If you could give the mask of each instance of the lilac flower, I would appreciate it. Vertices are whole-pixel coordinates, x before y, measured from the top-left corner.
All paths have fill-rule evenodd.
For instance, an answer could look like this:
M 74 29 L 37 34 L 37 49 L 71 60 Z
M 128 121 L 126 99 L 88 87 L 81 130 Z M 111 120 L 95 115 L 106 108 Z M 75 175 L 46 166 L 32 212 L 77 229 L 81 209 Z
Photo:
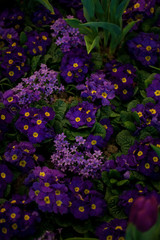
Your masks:
M 28 105 L 34 102 L 39 101 L 43 99 L 47 102 L 49 102 L 49 103 L 53 101 L 53 93 L 56 93 L 64 90 L 64 86 L 63 85 L 58 83 L 58 73 L 52 70 L 48 69 L 46 65 L 41 63 L 41 67 L 39 71 L 34 72 L 34 74 L 28 78 L 22 78 L 22 82 L 20 83 L 14 88 L 11 90 L 13 91 L 15 96 L 18 97 L 18 101 L 20 105 Z
M 54 141 L 55 145 L 55 153 L 52 154 L 51 159 L 52 163 L 53 163 L 55 168 L 60 170 L 64 172 L 67 171 L 73 172 L 79 175 L 81 175 L 87 178 L 90 177 L 94 178 L 96 176 L 98 177 L 99 173 L 101 170 L 103 165 L 103 161 L 102 152 L 100 151 L 93 151 L 93 153 L 89 152 L 88 150 L 84 151 L 85 140 L 84 142 L 83 140 L 83 144 L 76 143 L 71 145 L 69 143 L 66 139 L 65 141 L 65 135 L 63 134 L 59 134 Z
M 64 19 L 60 18 L 58 20 L 57 19 L 53 25 L 51 25 L 51 30 L 53 30 L 52 37 L 56 37 L 56 45 L 60 46 L 61 49 L 63 53 L 68 52 L 73 48 L 75 48 L 80 47 L 85 45 L 83 35 L 81 34 L 80 33 L 78 29 L 70 27 L 66 22 Z

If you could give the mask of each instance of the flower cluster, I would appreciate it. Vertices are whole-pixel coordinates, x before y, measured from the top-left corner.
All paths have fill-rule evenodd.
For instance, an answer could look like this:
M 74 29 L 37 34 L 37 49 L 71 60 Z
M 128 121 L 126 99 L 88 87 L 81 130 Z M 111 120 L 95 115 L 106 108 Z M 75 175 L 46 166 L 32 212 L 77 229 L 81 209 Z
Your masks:
M 57 170 L 51 169 L 47 167 L 39 168 L 41 167 L 36 167 L 33 171 L 28 177 L 25 181 L 26 184 L 31 184 L 30 182 L 31 178 L 34 182 L 30 188 L 29 193 L 30 201 L 34 201 L 38 204 L 38 208 L 44 212 L 53 212 L 57 214 L 61 214 L 61 215 L 71 212 L 75 218 L 83 220 L 87 219 L 91 216 L 98 216 L 102 215 L 104 208 L 105 210 L 106 205 L 105 201 L 102 199 L 101 194 L 94 190 L 93 189 L 93 185 L 89 180 L 84 181 L 81 177 L 75 177 L 74 176 L 72 180 L 68 179 L 64 184 L 64 179 L 65 175 L 61 172 Z
M 51 43 L 51 39 L 49 38 L 49 34 L 46 32 L 41 32 L 40 34 L 35 31 L 32 31 L 27 33 L 27 42 L 25 44 L 27 47 L 27 51 L 30 55 L 34 56 L 35 55 L 44 55 L 46 52 L 47 48 L 50 44 Z
M 87 125 L 89 127 L 93 127 L 93 126 L 95 122 L 96 115 L 95 115 L 97 111 L 97 106 L 96 108 L 93 104 L 86 101 L 81 102 L 83 103 L 78 103 L 78 105 L 74 107 L 71 107 L 69 111 L 67 112 L 66 117 L 69 121 L 73 128 L 78 128 L 82 126 Z
M 70 83 L 80 83 L 84 81 L 85 77 L 89 70 L 90 59 L 90 55 L 87 55 L 87 53 L 85 49 L 81 48 L 74 48 L 69 52 L 65 53 L 63 57 L 61 62 L 61 66 L 60 71 L 61 69 L 61 75 L 65 81 L 65 82 Z
M 113 160 L 107 161 L 110 164 L 107 164 L 107 168 L 114 168 L 121 172 L 134 170 L 152 179 L 156 180 L 160 179 L 160 160 L 158 156 L 155 151 L 151 148 L 150 144 L 152 144 L 158 147 L 160 147 L 160 140 L 158 139 L 152 139 L 152 137 L 148 137 L 146 138 L 140 142 L 134 142 L 136 143 L 132 146 L 130 148 L 127 155 L 122 155 L 119 157 L 117 157 L 115 163 Z
M 160 116 L 160 108 L 159 104 L 155 104 L 150 102 L 145 105 L 141 104 L 136 104 L 138 105 L 134 108 L 132 108 L 132 112 L 135 112 L 136 111 L 139 117 L 140 121 L 140 125 L 139 129 L 137 129 L 138 131 L 145 127 L 149 126 L 153 126 L 153 122 L 157 122 L 156 119 L 157 118 Z
M 159 100 L 160 102 L 160 74 L 156 74 L 153 81 L 152 82 L 147 88 L 146 90 L 147 94 L 147 97 L 151 97 L 158 102 Z
M 123 220 L 117 219 L 116 218 L 108 222 L 102 223 L 96 230 L 96 235 L 98 236 L 99 240 L 124 240 L 125 238 L 125 232 L 127 225 L 127 220 Z
M 159 40 L 159 35 L 158 35 L 151 33 L 142 33 L 144 32 L 140 33 L 134 38 L 128 41 L 128 44 L 127 42 L 129 52 L 134 59 L 135 59 L 143 65 L 147 67 L 147 66 L 156 64 L 158 60 L 160 43 Z
M 125 25 L 131 22 L 132 21 L 138 21 L 134 27 L 135 31 L 137 29 L 139 25 L 143 20 L 144 19 L 148 17 L 152 17 L 154 13 L 155 9 L 155 4 L 156 0 L 138 0 L 140 1 L 135 0 L 131 0 L 128 5 L 127 9 L 124 11 L 123 16 L 123 21 Z
M 77 89 L 79 90 L 83 90 L 81 92 L 81 97 L 88 98 L 92 100 L 93 102 L 96 100 L 100 100 L 103 106 L 110 105 L 110 101 L 108 101 L 112 99 L 116 96 L 115 95 L 114 85 L 111 84 L 111 82 L 106 80 L 105 78 L 105 74 L 103 73 L 97 73 L 99 72 L 91 74 L 90 78 L 86 78 L 87 81 L 83 84 L 77 85 Z
M 57 20 L 60 16 L 60 14 L 57 8 L 54 8 L 54 13 L 51 12 L 43 6 L 41 4 L 41 7 L 40 5 L 36 11 L 35 10 L 32 16 L 32 20 L 35 25 L 40 26 L 49 25 L 54 23 L 56 19 Z
M 55 134 L 54 133 L 53 129 L 48 129 L 46 125 L 48 122 L 49 121 L 53 119 L 55 115 L 55 113 L 51 107 L 42 107 L 42 109 L 37 108 L 33 108 L 29 107 L 31 108 L 22 108 L 20 112 L 20 116 L 16 122 L 15 125 L 18 130 L 22 133 L 26 135 L 31 143 L 36 143 L 41 142 L 46 139 L 49 138 L 53 138 Z
M 15 28 L 4 29 L 0 27 L 0 48 L 8 47 L 12 46 L 16 46 L 18 41 L 19 41 L 19 37 L 17 32 L 13 29 Z
M 2 164 L 0 164 L 0 198 L 3 198 L 4 192 L 6 188 L 8 183 L 11 183 L 13 179 L 13 175 L 11 171 L 10 171 L 6 165 Z
M 76 141 L 77 143 L 71 145 L 65 138 L 66 136 L 63 134 L 59 134 L 54 141 L 55 146 L 55 150 L 56 152 L 51 155 L 51 160 L 54 165 L 55 168 L 61 170 L 62 172 L 66 172 L 67 171 L 72 172 L 75 174 L 81 175 L 86 178 L 91 177 L 91 178 L 98 177 L 101 171 L 103 165 L 103 161 L 102 152 L 97 150 L 96 152 L 96 150 L 92 153 L 87 149 L 86 151 L 85 149 L 88 145 L 89 140 L 88 139 L 86 140 L 81 137 L 76 137 Z M 96 144 L 94 138 L 91 142 L 91 146 L 95 145 Z M 103 140 L 102 137 L 96 136 L 94 137 L 98 137 Z
M 60 18 L 58 20 L 57 19 L 53 25 L 51 25 L 51 30 L 53 30 L 52 37 L 55 37 L 56 39 L 56 45 L 60 46 L 61 49 L 63 53 L 68 52 L 73 48 L 77 48 L 85 45 L 84 43 L 84 39 L 82 34 L 80 34 L 79 30 L 75 28 L 70 27 L 64 19 Z M 69 17 L 71 18 L 70 15 Z
M 19 46 L 13 46 L 4 51 L 3 55 L 1 59 L 2 63 L 1 64 L 2 71 L 2 75 L 8 78 L 13 82 L 17 80 L 24 75 L 24 73 L 28 71 L 29 70 L 29 66 L 26 63 L 27 58 L 25 52 L 23 48 Z
M 4 240 L 10 240 L 11 238 L 15 236 L 21 238 L 25 237 L 34 233 L 36 229 L 35 228 L 36 223 L 41 221 L 40 220 L 39 213 L 36 211 L 28 210 L 27 208 L 30 202 L 28 198 L 24 195 L 25 196 L 19 195 L 14 195 L 13 197 L 12 195 L 12 200 L 8 201 L 1 205 L 0 210 L 0 238 Z
M 24 172 L 28 172 L 31 169 L 35 167 L 36 163 L 39 163 L 45 160 L 44 159 L 41 155 L 35 153 L 36 151 L 36 150 L 33 145 L 29 142 L 23 142 L 17 143 L 19 142 L 13 142 L 8 145 L 5 153 L 4 154 L 4 160 L 11 163 L 12 164 L 22 171 Z
M 5 9 L 2 13 L 1 11 L 0 18 L 0 27 L 7 28 L 13 28 L 17 31 L 20 31 L 21 30 L 24 23 L 24 13 L 17 8 L 13 8 L 9 9 Z
M 136 69 L 130 64 L 123 64 L 114 60 L 105 65 L 106 77 L 113 85 L 114 83 L 115 94 L 120 97 L 122 101 L 128 101 L 133 95 L 133 81 L 135 77 L 135 75 Z
M 14 91 L 14 95 L 18 97 L 18 101 L 20 105 L 28 105 L 34 102 L 36 102 L 40 100 L 44 100 L 47 102 L 52 102 L 53 98 L 52 94 L 55 93 L 60 92 L 64 90 L 64 86 L 63 85 L 58 83 L 58 73 L 53 70 L 50 70 L 45 64 L 41 64 L 41 69 L 40 67 L 39 71 L 34 72 L 34 74 L 27 78 L 22 78 L 22 81 L 16 87 L 12 89 Z

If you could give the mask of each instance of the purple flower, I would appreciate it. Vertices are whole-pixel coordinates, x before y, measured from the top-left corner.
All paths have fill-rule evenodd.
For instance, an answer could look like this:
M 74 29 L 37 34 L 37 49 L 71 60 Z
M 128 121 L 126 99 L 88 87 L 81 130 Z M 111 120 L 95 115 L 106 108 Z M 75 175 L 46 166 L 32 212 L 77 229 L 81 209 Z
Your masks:
M 144 232 L 148 230 L 156 223 L 158 216 L 158 204 L 157 200 L 154 196 L 146 197 L 140 196 L 142 197 L 137 198 L 132 206 L 130 214 L 129 221 L 133 223 L 137 228 L 139 231 Z
M 105 142 L 101 136 L 95 136 L 91 134 L 87 137 L 86 141 L 85 146 L 87 149 L 99 150 L 99 149 L 104 147 L 105 146 Z

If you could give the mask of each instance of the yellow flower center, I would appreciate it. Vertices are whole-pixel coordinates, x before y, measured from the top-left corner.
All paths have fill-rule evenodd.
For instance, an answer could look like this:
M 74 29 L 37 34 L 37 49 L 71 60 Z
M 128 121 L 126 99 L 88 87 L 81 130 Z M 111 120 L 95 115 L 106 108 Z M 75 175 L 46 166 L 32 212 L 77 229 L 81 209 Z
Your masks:
M 19 226 L 15 223 L 13 224 L 12 225 L 13 230 L 16 230 L 18 227 Z
M 35 48 L 32 50 L 35 55 L 37 52 Z
M 55 195 L 60 195 L 61 194 L 60 190 L 56 190 L 55 193 Z
M 149 51 L 153 48 L 151 46 L 147 46 L 146 49 L 148 51 Z
M 76 118 L 75 119 L 76 122 L 80 122 L 81 119 L 78 117 Z
M 27 163 L 25 160 L 21 160 L 19 164 L 21 167 L 25 167 Z
M 11 217 L 13 220 L 16 216 L 16 214 L 14 213 L 13 214 L 12 212 Z
M 56 201 L 56 205 L 60 207 L 62 205 L 62 201 L 58 200 Z
M 152 114 L 156 114 L 156 110 L 155 109 L 151 109 L 149 110 Z
M 156 96 L 160 96 L 160 90 L 156 90 L 154 93 Z
M 39 51 L 43 51 L 43 50 L 42 46 L 38 46 Z
M 36 132 L 34 132 L 33 135 L 33 137 L 37 138 L 38 137 L 38 133 Z
M 112 69 L 113 72 L 117 72 L 117 69 L 115 68 Z
M 89 194 L 90 191 L 87 189 L 85 189 L 84 192 L 85 194 Z
M 130 75 L 132 73 L 131 70 L 127 69 L 127 71 Z
M 107 125 L 103 125 L 105 129 L 108 129 Z
M 10 71 L 9 74 L 9 76 L 14 76 L 14 72 L 12 71 Z
M 7 34 L 7 38 L 10 39 L 12 38 L 12 35 L 11 34 Z
M 79 192 L 80 188 L 79 190 L 79 187 L 76 187 L 74 188 L 75 192 Z
M 6 178 L 6 174 L 3 172 L 2 171 L 1 176 L 2 178 Z
M 115 230 L 120 229 L 118 230 L 122 230 L 124 229 L 120 226 L 116 226 Z
M 38 160 L 38 156 L 34 154 L 33 157 L 36 162 Z
M 150 164 L 148 163 L 146 163 L 145 166 L 146 169 L 149 169 L 150 168 Z
M 40 174 L 39 175 L 43 177 L 45 176 L 45 172 L 40 172 Z
M 127 82 L 127 79 L 126 78 L 122 78 L 122 82 L 125 83 Z
M 70 70 L 67 74 L 69 77 L 73 75 L 72 74 Z
M 47 117 L 51 115 L 50 114 L 49 112 L 45 112 L 45 114 Z
M 138 3 L 137 2 L 134 6 L 135 9 L 140 7 L 140 4 Z
M 24 130 L 28 130 L 29 126 L 28 125 L 24 125 Z
M 96 209 L 96 205 L 94 204 L 92 204 L 91 207 L 94 211 Z
M 142 112 L 137 112 L 138 116 L 141 117 L 143 116 Z
M 89 117 L 88 119 L 87 117 L 87 122 L 91 122 L 92 119 Z
M 27 111 L 24 115 L 27 117 L 30 115 L 29 111 L 28 113 Z
M 98 142 L 96 140 L 92 140 L 91 143 L 93 145 L 94 145 Z
M 46 204 L 50 204 L 50 200 L 49 196 L 45 196 L 47 197 L 44 197 L 44 200 Z
M 5 207 L 4 209 L 3 207 L 0 211 L 1 213 L 2 211 L 2 213 L 6 211 Z
M 42 120 L 37 120 L 37 125 L 40 125 L 42 122 Z
M 127 90 L 125 88 L 123 91 L 123 94 L 127 94 Z
M 13 62 L 13 60 L 11 59 L 7 62 L 10 64 L 14 63 Z
M 81 212 L 84 212 L 84 208 L 85 207 L 81 206 L 77 209 Z
M 151 56 L 146 56 L 145 59 L 146 61 L 150 61 L 151 60 Z
M 17 19 L 20 20 L 22 19 L 22 16 L 18 16 Z
M 138 156 L 142 156 L 143 154 L 142 150 L 141 152 L 140 150 L 137 154 Z
M 2 233 L 7 234 L 7 228 L 3 227 L 2 229 Z
M 158 157 L 153 157 L 153 161 L 156 162 L 158 162 L 159 158 L 158 160 Z
M 24 218 L 24 220 L 28 221 L 30 218 L 30 216 L 29 215 L 25 215 Z
M 74 62 L 73 67 L 77 68 L 75 67 L 78 67 L 78 65 L 79 64 L 75 63 Z
M 47 37 L 43 35 L 42 38 L 45 42 L 47 39 Z
M 12 102 L 13 101 L 13 97 L 11 97 L 7 98 L 8 103 L 9 102 Z
M 108 95 L 106 92 L 103 92 L 102 95 L 102 97 L 106 98 Z
M 18 52 L 18 56 L 22 56 L 23 54 L 20 52 Z
M 12 154 L 12 159 L 13 161 L 17 159 L 18 157 L 15 153 L 13 156 Z
M 113 239 L 112 235 L 108 235 L 106 238 L 106 240 L 112 240 Z
M 138 48 L 141 48 L 142 46 L 143 45 L 139 44 L 135 46 Z
M 118 89 L 118 84 L 114 84 L 114 88 L 117 89 Z
M 37 197 L 40 191 L 38 190 L 37 191 L 36 189 L 35 194 Z
M 134 202 L 133 201 L 133 198 L 131 198 L 127 201 L 130 203 Z
M 1 220 L 0 218 L 0 223 L 5 223 L 6 221 L 3 217 Z
M 155 13 L 154 12 L 154 8 L 153 7 L 151 8 L 150 9 L 151 14 Z

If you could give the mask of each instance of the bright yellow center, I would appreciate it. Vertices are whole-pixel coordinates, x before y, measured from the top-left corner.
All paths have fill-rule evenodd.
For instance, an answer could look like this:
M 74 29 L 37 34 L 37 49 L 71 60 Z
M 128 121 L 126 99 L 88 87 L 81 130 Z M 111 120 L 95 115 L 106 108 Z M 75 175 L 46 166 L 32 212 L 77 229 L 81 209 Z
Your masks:
M 141 117 L 143 116 L 142 112 L 137 112 L 138 116 Z
M 73 75 L 72 74 L 70 70 L 67 74 L 69 77 Z
M 143 45 L 139 44 L 135 46 L 138 48 L 143 47 L 141 46 Z
M 156 114 L 156 110 L 155 109 L 151 109 L 149 110 L 152 114 Z
M 127 79 L 126 78 L 122 78 L 122 82 L 125 83 L 127 82 Z
M 153 15 L 154 11 L 154 8 L 152 8 L 154 7 L 150 8 L 150 11 Z
M 12 160 L 16 160 L 18 158 L 16 154 L 12 155 Z
M 40 174 L 39 175 L 43 177 L 45 176 L 45 172 L 40 172 Z
M 10 64 L 14 63 L 13 62 L 13 60 L 11 59 L 7 62 Z
M 2 228 L 2 233 L 7 234 L 7 228 L 2 227 L 4 228 Z
M 26 112 L 25 115 L 27 117 L 31 114 L 28 112 Z
M 81 212 L 84 212 L 84 208 L 85 207 L 81 206 L 77 209 Z
M 42 120 L 37 120 L 37 125 L 40 125 L 42 122 Z
M 153 161 L 156 162 L 158 162 L 159 158 L 158 160 L 158 157 L 153 157 Z
M 146 56 L 145 59 L 146 61 L 150 61 L 151 59 L 151 57 L 150 56 Z
M 55 195 L 60 195 L 61 194 L 60 190 L 56 190 L 55 193 Z
M 114 84 L 114 88 L 117 89 L 118 89 L 118 84 Z
M 140 4 L 138 3 L 137 2 L 134 6 L 135 9 L 140 7 Z
M 74 62 L 73 67 L 77 68 L 75 67 L 78 67 L 78 65 L 79 64 L 75 63 Z
M 137 154 L 138 156 L 142 156 L 143 154 L 142 150 L 141 152 L 140 150 Z
M 79 192 L 80 188 L 79 190 L 79 187 L 76 187 L 74 188 L 75 192 Z
M 28 125 L 24 125 L 24 130 L 28 130 L 29 126 Z
M 42 46 L 38 46 L 39 51 L 43 51 L 43 50 Z
M 118 230 L 123 230 L 121 226 L 116 226 L 115 230 L 120 229 Z
M 12 102 L 13 101 L 13 97 L 11 97 L 7 98 L 8 103 L 9 102 Z
M 12 72 L 11 70 L 9 73 L 9 76 L 13 76 L 14 74 L 13 70 Z
M 44 200 L 46 204 L 50 204 L 50 200 L 49 196 L 46 196 L 44 199 Z
M 18 52 L 18 56 L 22 56 L 23 54 L 20 52 Z
M 84 192 L 85 194 L 89 194 L 90 191 L 87 189 L 85 189 Z
M 6 178 L 6 174 L 3 172 L 2 171 L 1 176 L 2 178 Z
M 87 117 L 87 122 L 91 122 L 92 119 L 89 117 L 88 119 Z
M 21 160 L 19 164 L 21 167 L 25 167 L 27 163 L 25 160 Z
M 12 224 L 13 231 L 14 229 L 15 231 L 18 227 L 16 223 Z
M 46 41 L 47 39 L 47 37 L 46 36 L 42 36 L 42 39 Z
M 153 48 L 151 46 L 147 46 L 146 49 L 148 51 L 149 51 Z
M 92 204 L 91 207 L 94 211 L 96 209 L 96 205 L 94 204 Z
M 98 142 L 96 140 L 92 140 L 91 143 L 93 145 L 94 145 Z
M 127 90 L 125 88 L 123 91 L 123 94 L 127 94 Z
M 150 164 L 148 163 L 146 163 L 145 166 L 146 169 L 149 169 L 150 168 Z
M 12 212 L 11 217 L 13 220 L 16 216 L 16 214 L 14 213 L 13 214 Z
M 108 129 L 107 125 L 103 125 L 105 129 Z
M 34 132 L 33 135 L 33 137 L 37 138 L 38 137 L 38 133 L 36 132 Z
M 10 39 L 12 38 L 12 35 L 11 34 L 7 34 L 7 38 Z
M 35 194 L 37 197 L 40 191 L 38 190 L 37 191 L 36 189 Z
M 134 202 L 133 201 L 133 198 L 131 198 L 127 201 L 130 203 Z
M 106 98 L 108 94 L 105 92 L 103 92 L 102 95 L 102 97 Z
M 160 96 L 160 90 L 156 90 L 154 93 L 156 96 Z
M 127 69 L 127 71 L 130 75 L 132 73 L 131 70 Z
M 58 200 L 56 201 L 56 205 L 60 207 L 62 205 L 62 201 Z
M 112 240 L 113 239 L 112 235 L 108 235 L 106 238 L 106 240 Z
M 117 72 L 117 69 L 115 68 L 112 69 L 113 72 Z
M 76 118 L 75 119 L 76 122 L 80 122 L 81 119 L 78 117 Z
M 47 117 L 51 115 L 50 114 L 49 112 L 45 112 L 45 114 Z

